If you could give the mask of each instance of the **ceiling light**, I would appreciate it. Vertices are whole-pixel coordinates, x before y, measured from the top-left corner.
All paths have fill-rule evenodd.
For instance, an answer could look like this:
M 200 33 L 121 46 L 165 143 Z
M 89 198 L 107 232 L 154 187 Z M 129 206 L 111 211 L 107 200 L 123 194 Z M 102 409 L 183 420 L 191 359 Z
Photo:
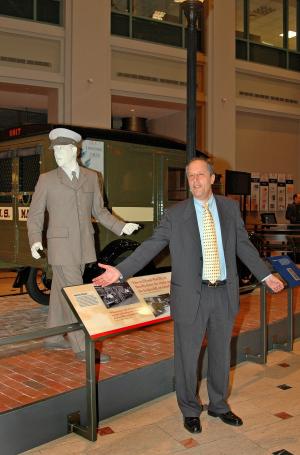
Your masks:
M 165 18 L 166 12 L 164 11 L 155 10 L 152 15 L 152 18 L 158 20 L 163 20 L 164 16 Z
M 186 0 L 174 0 L 175 3 L 181 3 Z M 196 0 L 202 3 L 204 3 L 204 0 Z
M 288 36 L 289 40 L 291 38 L 293 38 L 297 36 L 297 33 L 294 31 L 289 30 L 288 32 Z M 278 36 L 283 37 L 283 33 L 282 33 Z

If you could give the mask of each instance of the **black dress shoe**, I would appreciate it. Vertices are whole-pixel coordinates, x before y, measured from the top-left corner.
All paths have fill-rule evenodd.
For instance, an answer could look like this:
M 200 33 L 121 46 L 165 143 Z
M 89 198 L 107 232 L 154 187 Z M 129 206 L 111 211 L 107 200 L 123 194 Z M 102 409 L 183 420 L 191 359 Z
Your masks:
M 189 432 L 194 433 L 200 433 L 202 430 L 199 417 L 185 417 L 184 420 L 184 426 Z
M 225 413 L 217 413 L 208 410 L 208 415 L 212 416 L 213 417 L 219 417 L 224 423 L 235 426 L 239 426 L 243 425 L 243 422 L 241 418 L 236 415 L 231 411 L 229 411 Z

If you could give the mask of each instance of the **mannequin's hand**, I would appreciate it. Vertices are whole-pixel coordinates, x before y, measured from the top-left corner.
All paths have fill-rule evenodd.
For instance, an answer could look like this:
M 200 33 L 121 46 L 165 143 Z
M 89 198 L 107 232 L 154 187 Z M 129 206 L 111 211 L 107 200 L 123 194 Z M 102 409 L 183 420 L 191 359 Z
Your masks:
M 31 253 L 33 258 L 38 259 L 41 257 L 39 253 L 38 254 L 38 250 L 43 250 L 43 246 L 42 246 L 41 242 L 35 242 L 31 247 Z
M 121 232 L 121 236 L 123 234 L 130 235 L 136 230 L 140 228 L 140 226 L 138 224 L 134 223 L 126 223 Z

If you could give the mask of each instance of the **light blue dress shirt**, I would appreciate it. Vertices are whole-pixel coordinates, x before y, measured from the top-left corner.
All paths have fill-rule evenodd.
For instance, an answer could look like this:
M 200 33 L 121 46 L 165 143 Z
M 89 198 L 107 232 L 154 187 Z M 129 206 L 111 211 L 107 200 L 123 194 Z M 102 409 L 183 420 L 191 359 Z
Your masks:
M 215 226 L 216 232 L 217 242 L 220 261 L 220 280 L 225 280 L 227 276 L 226 269 L 226 265 L 223 246 L 221 229 L 219 217 L 216 203 L 215 199 L 212 194 L 208 201 L 208 206 L 213 218 Z M 202 245 L 203 233 L 203 214 L 204 210 L 203 205 L 200 201 L 194 198 L 194 202 L 200 235 L 201 243 Z M 205 279 L 205 277 L 202 278 Z

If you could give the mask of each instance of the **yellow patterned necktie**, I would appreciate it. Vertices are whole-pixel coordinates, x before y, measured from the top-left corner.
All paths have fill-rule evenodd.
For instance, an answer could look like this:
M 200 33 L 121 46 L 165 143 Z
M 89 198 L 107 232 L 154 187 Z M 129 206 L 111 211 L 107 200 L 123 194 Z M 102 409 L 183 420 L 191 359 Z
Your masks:
M 203 260 L 203 279 L 208 280 L 213 283 L 220 279 L 220 262 L 217 241 L 216 232 L 213 218 L 211 213 L 208 207 L 208 203 L 203 205 L 203 236 L 202 240 Z

